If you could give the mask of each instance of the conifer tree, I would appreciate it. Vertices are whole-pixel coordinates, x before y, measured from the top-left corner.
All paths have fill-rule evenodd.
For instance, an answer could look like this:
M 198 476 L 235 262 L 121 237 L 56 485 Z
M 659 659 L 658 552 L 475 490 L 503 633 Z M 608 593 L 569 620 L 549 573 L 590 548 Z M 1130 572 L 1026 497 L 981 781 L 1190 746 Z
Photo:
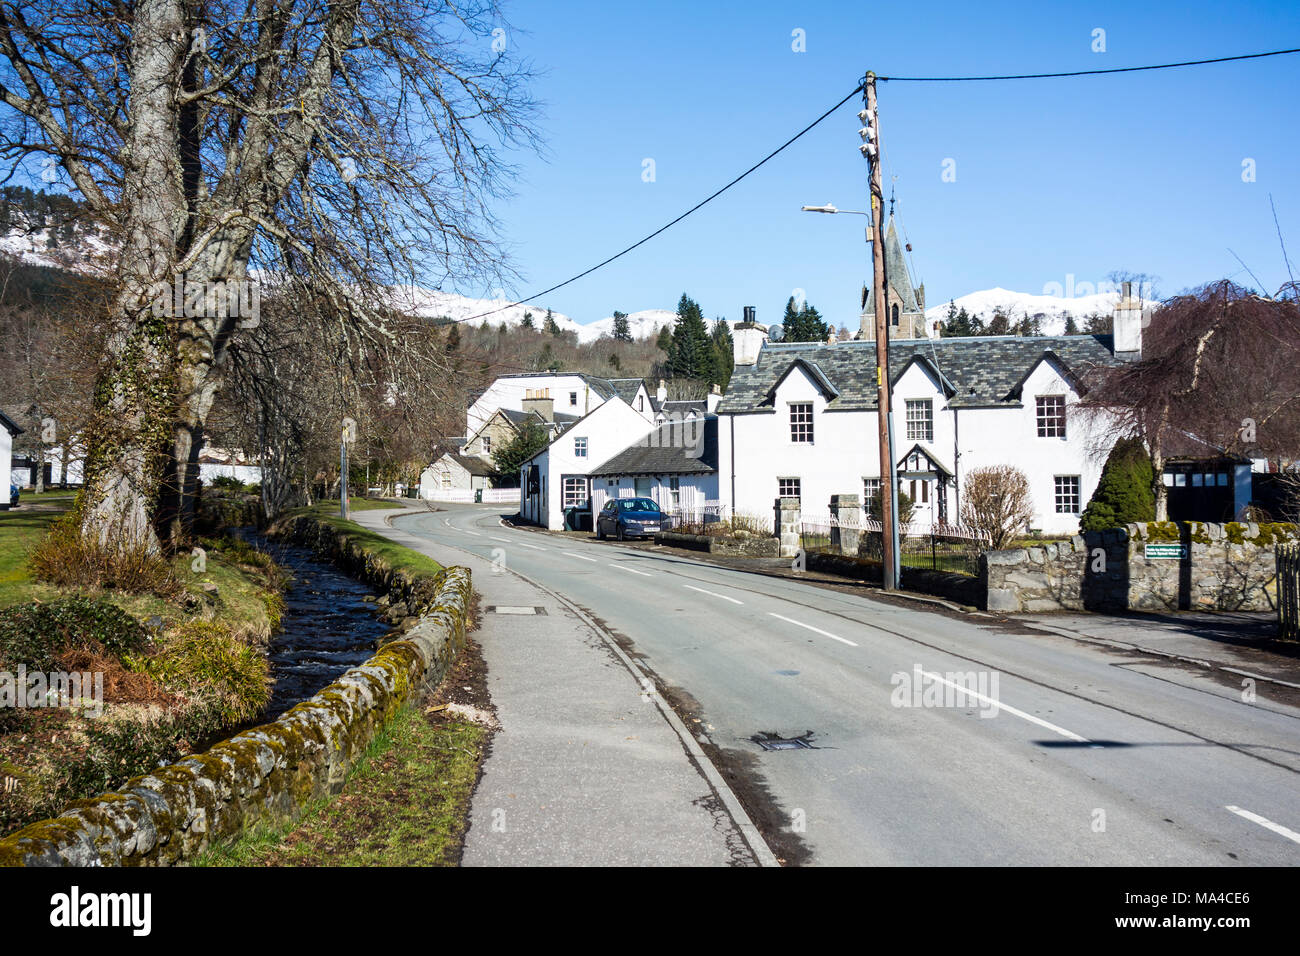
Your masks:
M 1095 492 L 1081 516 L 1080 526 L 1083 531 L 1097 531 L 1120 527 L 1130 523 L 1155 520 L 1154 471 L 1149 453 L 1139 438 L 1123 438 L 1116 443 L 1106 461 Z
M 613 338 L 618 341 L 631 342 L 632 338 L 627 314 L 616 310 L 613 314 L 614 321 L 613 326 Z

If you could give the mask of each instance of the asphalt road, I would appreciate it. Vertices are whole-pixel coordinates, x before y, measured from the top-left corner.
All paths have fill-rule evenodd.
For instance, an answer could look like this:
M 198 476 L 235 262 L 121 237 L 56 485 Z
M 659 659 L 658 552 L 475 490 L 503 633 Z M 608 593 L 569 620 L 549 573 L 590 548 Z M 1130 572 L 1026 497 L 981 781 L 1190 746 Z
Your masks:
M 433 551 L 461 549 L 523 575 L 563 596 L 625 642 L 640 664 L 687 705 L 703 736 L 726 755 L 725 764 L 747 767 L 756 793 L 766 789 L 785 841 L 797 841 L 811 864 L 1096 865 L 1295 865 L 1300 863 L 1300 711 L 1293 692 L 1260 681 L 1252 696 L 1186 666 L 995 625 L 992 618 L 938 614 L 788 580 L 754 575 L 654 551 L 503 527 L 498 508 L 450 506 L 441 512 L 396 517 L 394 527 L 429 541 Z M 803 736 L 813 747 L 766 751 L 753 741 L 754 735 Z

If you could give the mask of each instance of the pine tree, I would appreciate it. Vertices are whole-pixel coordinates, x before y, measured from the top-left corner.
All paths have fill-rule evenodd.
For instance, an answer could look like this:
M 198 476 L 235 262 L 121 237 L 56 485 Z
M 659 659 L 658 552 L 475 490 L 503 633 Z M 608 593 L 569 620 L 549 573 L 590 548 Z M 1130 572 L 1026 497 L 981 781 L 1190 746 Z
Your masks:
M 1067 315 L 1065 323 L 1064 334 L 1068 336 L 1079 334 L 1080 330 L 1077 322 L 1072 315 Z
M 630 342 L 633 341 L 627 314 L 616 310 L 613 314 L 614 321 L 613 326 L 613 338 L 618 341 Z
M 553 317 L 552 312 L 549 308 L 545 317 L 543 328 L 545 332 L 553 336 L 558 336 L 560 333 L 560 329 Z
M 672 345 L 672 331 L 670 327 L 666 325 L 660 328 L 656 341 L 657 348 L 666 353 L 670 352 Z
M 715 383 L 721 385 L 725 391 L 734 370 L 734 342 L 729 326 L 723 318 L 717 318 L 715 322 L 711 336 L 714 350 Z
M 531 312 L 526 311 L 520 323 L 521 328 L 534 329 L 533 315 Z
M 668 373 L 675 378 L 715 381 L 716 375 L 712 343 L 699 305 L 683 293 L 677 311 L 678 318 L 673 332 L 667 365 Z
M 783 331 L 782 342 L 803 341 L 796 337 L 798 332 L 800 311 L 796 306 L 795 298 L 791 296 L 787 302 L 782 320 L 782 327 Z
M 1139 438 L 1125 438 L 1117 442 L 1107 459 L 1097 487 L 1080 520 L 1081 531 L 1097 531 L 1120 527 L 1128 523 L 1150 521 L 1155 518 L 1154 472 L 1150 456 Z
M 822 319 L 817 309 L 810 305 L 806 305 L 801 311 L 798 318 L 800 337 L 797 341 L 816 342 L 824 342 L 829 338 L 830 328 Z

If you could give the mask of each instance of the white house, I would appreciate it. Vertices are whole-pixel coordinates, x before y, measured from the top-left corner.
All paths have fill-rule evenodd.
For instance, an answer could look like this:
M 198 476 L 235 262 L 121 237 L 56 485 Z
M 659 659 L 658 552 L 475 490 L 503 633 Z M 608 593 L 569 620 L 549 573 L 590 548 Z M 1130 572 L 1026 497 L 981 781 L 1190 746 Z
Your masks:
M 563 528 L 563 509 L 579 503 L 591 495 L 591 474 L 594 469 L 652 431 L 654 423 L 616 396 L 605 400 L 554 439 L 540 452 L 521 466 L 521 517 L 555 531 Z
M 466 414 L 466 437 L 475 435 L 500 408 L 522 412 L 527 409 L 529 400 L 550 399 L 553 418 L 558 421 L 561 416 L 582 417 L 613 397 L 617 397 L 644 417 L 653 417 L 653 409 L 650 395 L 643 380 L 638 378 L 606 379 L 584 373 L 535 372 L 499 376 L 490 386 L 471 401 Z
M 456 491 L 473 492 L 486 490 L 492 487 L 491 478 L 493 471 L 491 466 L 479 457 L 463 455 L 452 451 L 447 451 L 422 471 L 419 480 L 419 497 L 426 500 L 432 500 L 447 496 L 448 492 Z
M 1079 401 L 1079 376 L 1090 367 L 1119 363 L 1109 335 L 1010 337 L 891 340 L 890 379 L 893 385 L 893 441 L 900 485 L 915 502 L 915 524 L 959 523 L 963 481 L 973 468 L 1010 464 L 1023 470 L 1029 479 L 1034 511 L 1030 527 L 1057 534 L 1077 532 L 1079 515 L 1095 489 L 1109 447 L 1072 408 Z M 735 512 L 770 515 L 777 497 L 800 497 L 804 514 L 828 514 L 832 494 L 859 494 L 865 502 L 878 491 L 880 478 L 876 401 L 876 358 L 874 342 L 763 344 L 753 364 L 738 365 L 720 407 L 718 470 L 721 499 Z M 1116 324 L 1140 319 L 1116 311 Z
M 666 513 L 701 515 L 708 506 L 716 506 L 718 499 L 717 436 L 717 417 L 700 415 L 662 424 L 591 471 L 592 511 L 599 511 L 608 497 L 652 497 Z
M 0 412 L 0 510 L 8 510 L 10 506 L 10 493 L 12 446 L 14 437 L 24 431 L 16 423 L 2 412 Z

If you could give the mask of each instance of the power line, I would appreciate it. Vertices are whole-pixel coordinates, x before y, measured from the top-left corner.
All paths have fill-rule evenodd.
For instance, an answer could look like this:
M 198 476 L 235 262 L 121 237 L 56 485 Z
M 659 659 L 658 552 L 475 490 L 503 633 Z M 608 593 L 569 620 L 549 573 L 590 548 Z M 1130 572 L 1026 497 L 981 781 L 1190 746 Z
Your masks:
M 661 234 L 702 208 L 763 166 L 821 123 L 852 98 L 862 92 L 866 81 L 863 82 L 804 128 L 735 178 L 677 217 L 643 238 L 587 269 L 557 284 L 495 309 L 473 315 L 458 321 L 465 323 L 496 314 L 510 308 L 523 305 L 564 287 L 606 266 Z M 992 76 L 943 77 L 903 77 L 877 76 L 879 81 L 910 82 L 951 82 L 1038 79 L 1111 74 L 1165 69 L 1236 61 L 1299 53 L 1300 48 L 1250 54 L 1145 66 L 1051 73 Z
M 878 76 L 879 81 L 908 82 L 946 82 L 991 81 L 1056 78 L 1147 71 L 1237 61 L 1251 59 L 1298 53 L 1300 48 L 1293 48 L 1266 52 L 1225 57 L 1143 66 L 1050 73 L 988 76 L 920 77 Z
M 530 295 L 525 298 L 490 311 L 471 316 L 461 321 L 468 322 L 489 316 L 513 307 L 527 303 L 564 287 L 618 259 L 674 226 L 734 186 L 768 162 L 822 122 L 843 105 L 862 91 L 864 85 L 860 84 L 816 119 L 748 169 L 704 199 L 665 225 L 615 254 L 562 282 Z

